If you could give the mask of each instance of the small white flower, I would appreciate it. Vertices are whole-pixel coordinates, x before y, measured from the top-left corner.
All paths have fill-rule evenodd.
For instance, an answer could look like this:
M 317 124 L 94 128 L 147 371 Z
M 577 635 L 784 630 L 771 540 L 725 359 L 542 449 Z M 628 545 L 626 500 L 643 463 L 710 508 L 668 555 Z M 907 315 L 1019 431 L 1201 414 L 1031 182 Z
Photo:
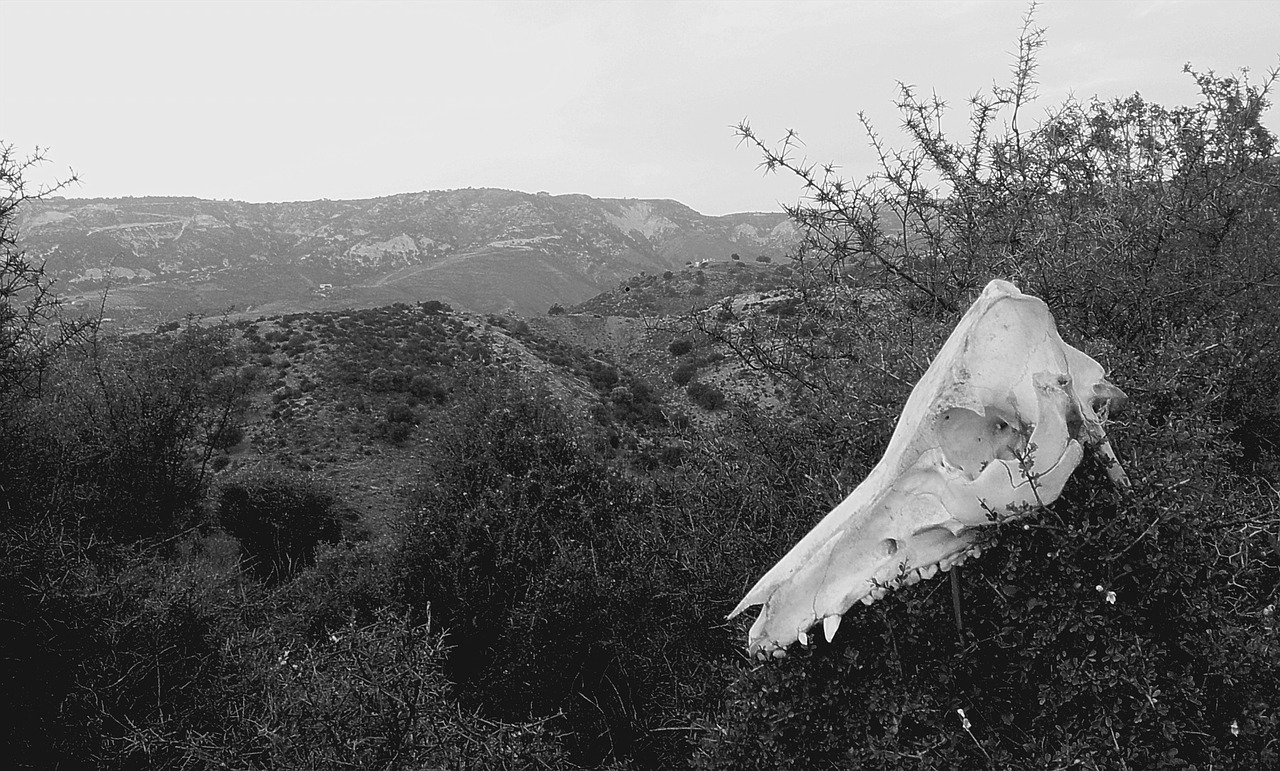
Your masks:
M 1230 725 L 1230 731 L 1233 736 L 1238 737 L 1240 733 L 1239 725 L 1237 720 L 1233 720 Z
M 1115 604 L 1117 596 L 1114 591 L 1107 591 L 1105 598 L 1106 602 L 1110 604 Z
M 336 643 L 340 642 L 340 639 L 336 634 L 332 634 L 328 637 L 330 637 L 331 642 L 336 644 Z
M 966 716 L 963 709 L 958 708 L 956 711 L 962 722 L 962 726 L 966 731 L 970 730 L 971 726 L 970 722 Z
M 1095 590 L 1099 592 L 1103 592 L 1104 591 L 1104 587 L 1100 584 L 1095 586 Z

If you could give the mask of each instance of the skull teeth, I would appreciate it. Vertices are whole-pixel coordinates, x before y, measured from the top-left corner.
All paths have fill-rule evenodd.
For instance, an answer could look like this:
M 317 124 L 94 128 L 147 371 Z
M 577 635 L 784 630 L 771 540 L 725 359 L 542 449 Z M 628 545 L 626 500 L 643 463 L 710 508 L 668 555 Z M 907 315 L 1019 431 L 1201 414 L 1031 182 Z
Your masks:
M 893 582 L 894 587 L 913 585 L 923 580 L 933 578 L 941 572 L 948 572 L 953 568 L 964 564 L 969 556 L 978 557 L 981 553 L 981 547 L 974 546 L 966 551 L 948 555 L 936 563 L 907 571 Z M 823 635 L 828 643 L 832 641 L 841 624 L 842 614 L 832 614 L 822 618 Z M 891 587 L 875 583 L 859 600 L 865 605 L 869 606 L 886 595 Z M 763 659 L 772 658 L 782 658 L 786 656 L 786 648 L 778 647 L 757 652 L 757 657 Z M 796 637 L 803 647 L 808 647 L 815 641 L 808 631 L 799 631 Z
M 842 616 L 837 614 L 826 616 L 823 620 L 823 632 L 827 643 L 831 642 L 841 623 Z

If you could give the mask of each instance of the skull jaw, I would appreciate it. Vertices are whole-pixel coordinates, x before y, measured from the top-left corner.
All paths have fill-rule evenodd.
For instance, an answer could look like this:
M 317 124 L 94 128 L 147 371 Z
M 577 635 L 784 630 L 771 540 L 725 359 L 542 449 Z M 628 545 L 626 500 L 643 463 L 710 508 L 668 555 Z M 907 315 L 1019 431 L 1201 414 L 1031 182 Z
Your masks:
M 979 553 L 980 529 L 997 521 L 1013 519 L 1040 504 L 1056 498 L 1083 456 L 1083 447 L 1072 438 L 1056 460 L 1035 466 L 1028 480 L 1017 461 L 998 460 L 989 464 L 975 480 L 966 480 L 928 455 L 881 498 L 880 503 L 857 530 L 843 530 L 821 544 L 796 572 L 767 598 L 749 634 L 748 646 L 751 652 L 788 647 L 821 620 L 826 628 L 859 602 L 869 605 L 891 591 L 947 571 Z M 733 615 L 753 604 L 749 594 Z M 831 515 L 843 515 L 843 503 Z M 860 566 L 859 570 L 848 571 L 847 566 Z

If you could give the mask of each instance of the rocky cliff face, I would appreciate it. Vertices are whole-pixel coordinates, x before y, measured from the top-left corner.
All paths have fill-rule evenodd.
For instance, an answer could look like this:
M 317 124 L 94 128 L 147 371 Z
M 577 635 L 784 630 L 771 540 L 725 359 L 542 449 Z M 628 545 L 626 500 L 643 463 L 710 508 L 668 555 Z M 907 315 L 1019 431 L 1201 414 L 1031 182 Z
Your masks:
M 55 199 L 30 205 L 20 223 L 25 249 L 59 281 L 59 289 L 74 300 L 91 298 L 107 288 L 110 307 L 119 313 L 158 315 L 236 311 L 253 313 L 378 305 L 399 301 L 439 299 L 464 309 L 486 312 L 512 310 L 526 315 L 544 312 L 552 303 L 578 303 L 636 274 L 680 268 L 691 261 L 783 255 L 796 241 L 796 231 L 784 215 L 754 213 L 709 217 L 671 200 L 597 199 L 581 195 L 556 196 L 489 189 L 468 189 L 405 194 L 369 200 L 255 204 L 187 198 Z

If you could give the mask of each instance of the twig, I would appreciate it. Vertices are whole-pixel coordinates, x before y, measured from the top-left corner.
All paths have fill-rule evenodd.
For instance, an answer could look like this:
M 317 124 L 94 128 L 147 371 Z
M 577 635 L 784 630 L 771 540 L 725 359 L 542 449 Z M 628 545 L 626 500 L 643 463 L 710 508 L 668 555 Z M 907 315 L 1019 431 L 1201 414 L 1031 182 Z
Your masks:
M 959 574 L 960 568 L 954 565 L 950 572 L 954 615 L 958 640 L 963 647 L 964 642 L 961 606 L 961 593 L 959 581 Z

